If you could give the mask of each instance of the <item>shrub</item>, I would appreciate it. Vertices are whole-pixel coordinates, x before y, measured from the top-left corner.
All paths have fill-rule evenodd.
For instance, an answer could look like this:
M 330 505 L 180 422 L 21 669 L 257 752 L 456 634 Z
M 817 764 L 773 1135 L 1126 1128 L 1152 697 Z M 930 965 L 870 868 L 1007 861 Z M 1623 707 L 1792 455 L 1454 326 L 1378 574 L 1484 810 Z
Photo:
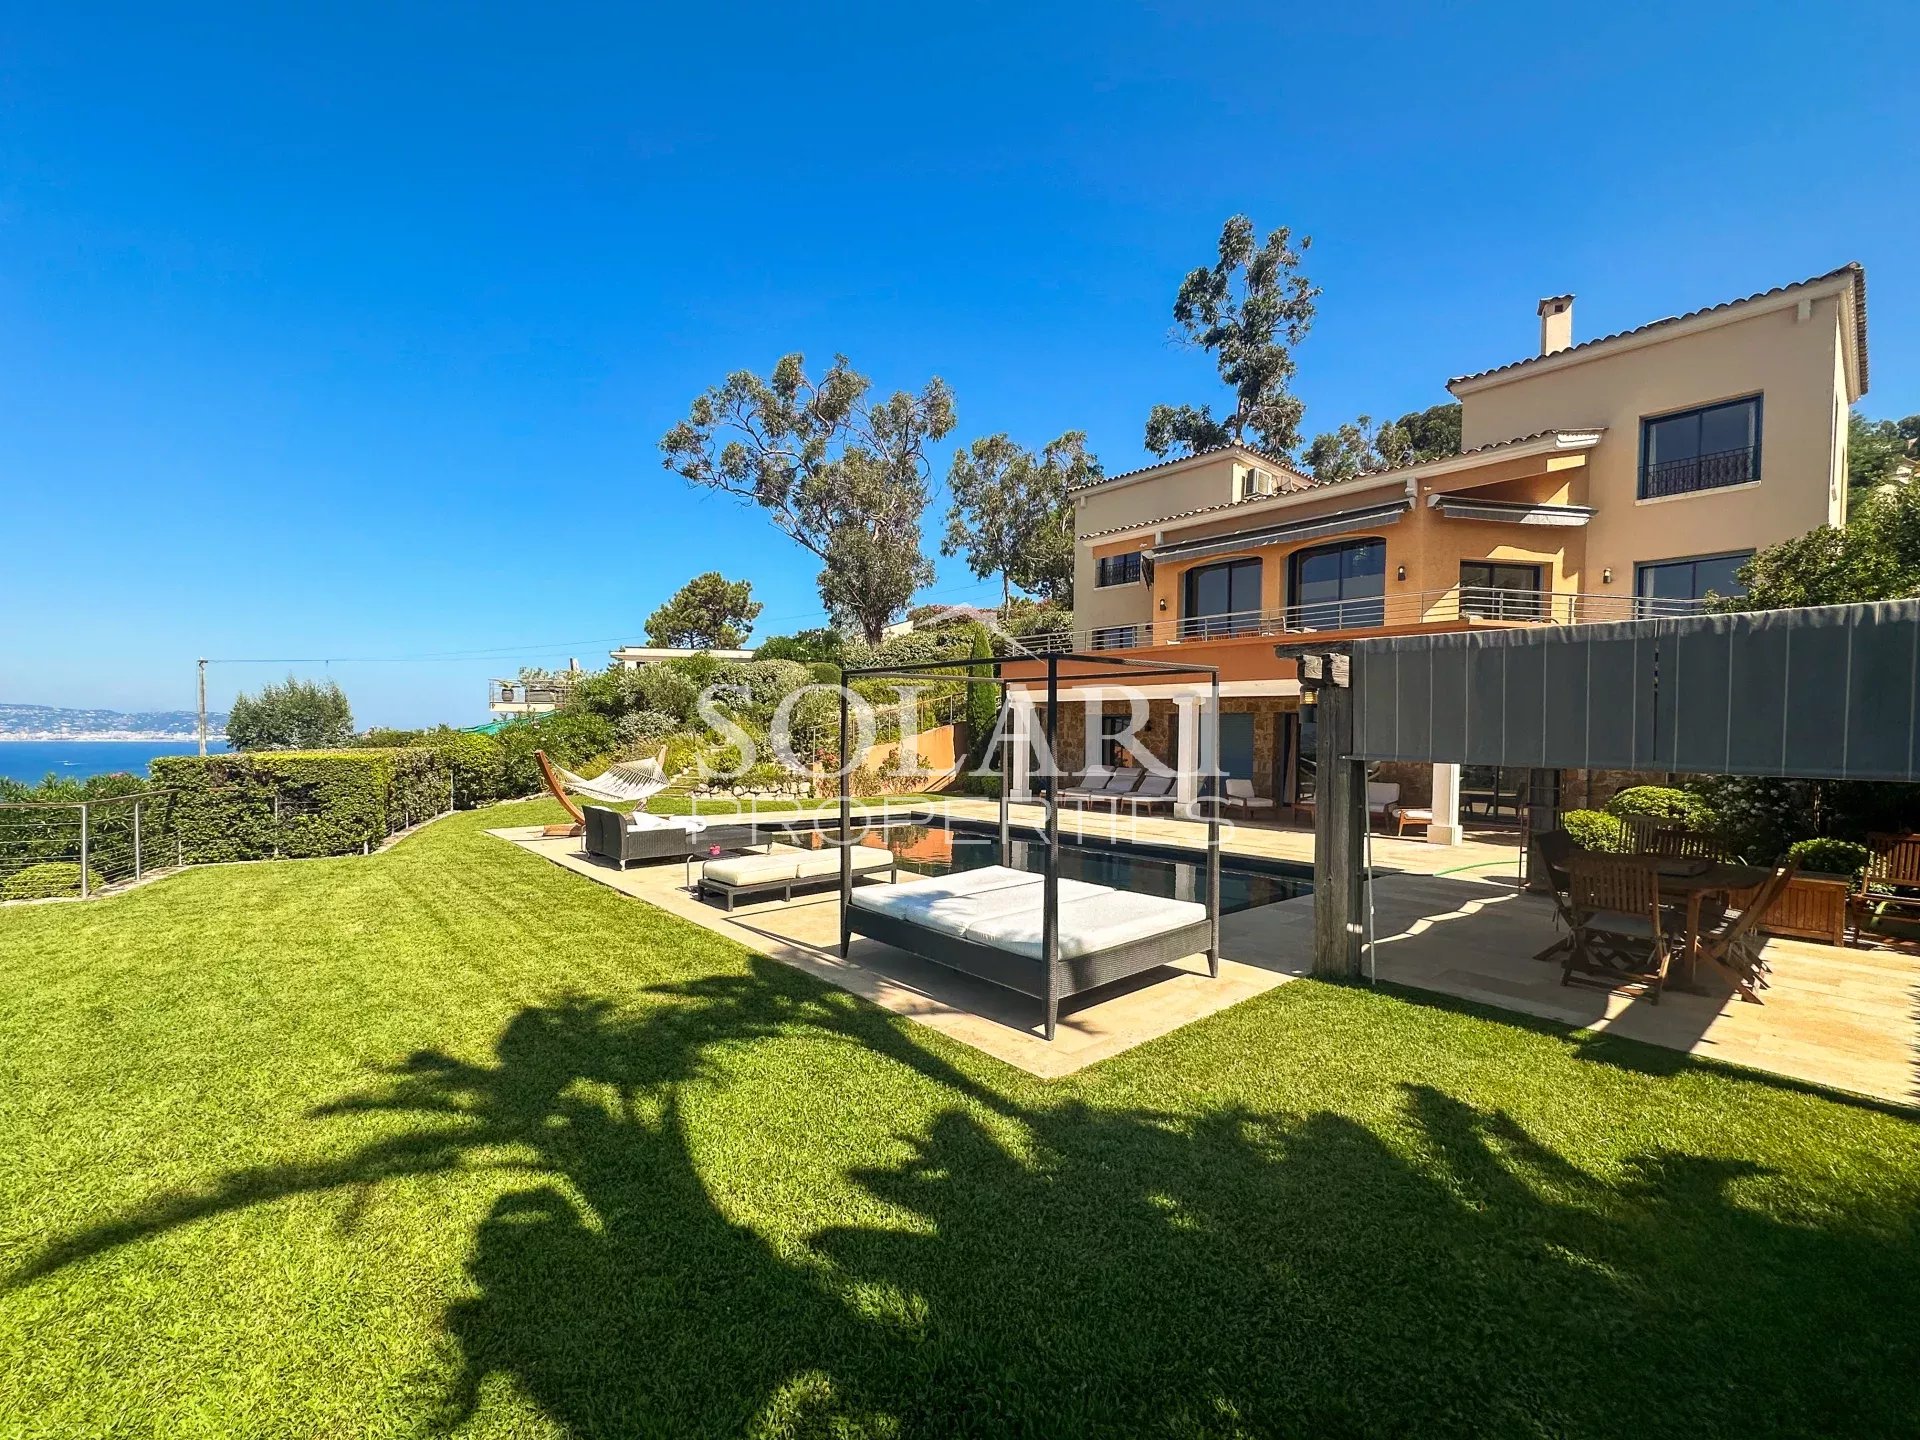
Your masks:
M 1869 852 L 1865 846 L 1849 841 L 1826 837 L 1816 837 L 1799 841 L 1788 847 L 1788 856 L 1799 860 L 1802 868 L 1811 873 L 1851 877 L 1858 874 L 1868 864 Z
M 74 862 L 44 862 L 28 866 L 0 883 L 0 900 L 28 900 L 80 895 L 81 866 Z M 101 875 L 89 867 L 87 879 L 89 893 L 97 892 L 105 883 Z
M 541 749 L 555 764 L 580 773 L 597 772 L 619 749 L 620 735 L 612 722 L 600 714 L 564 709 L 539 718 L 510 725 L 498 734 L 503 754 L 502 794 L 516 797 L 536 794 L 544 785 L 533 752 Z
M 615 723 L 622 748 L 630 754 L 638 756 L 649 756 L 679 729 L 679 723 L 673 716 L 661 711 L 643 708 L 621 716 Z
M 1680 789 L 1658 786 L 1636 786 L 1620 791 L 1604 804 L 1606 813 L 1615 817 L 1642 816 L 1668 822 L 1679 822 L 1691 829 L 1704 830 L 1713 826 L 1713 810 L 1699 797 Z
M 159 758 L 151 764 L 156 783 L 169 791 L 160 805 L 159 854 L 172 850 L 185 863 L 347 854 L 379 841 L 406 823 L 417 822 L 445 808 L 449 776 L 443 760 L 431 749 L 263 752 Z
M 434 753 L 451 777 L 455 807 L 468 809 L 503 798 L 504 751 L 498 737 L 484 733 L 458 730 L 444 726 L 423 734 L 418 744 Z
M 1626 848 L 1624 830 L 1619 818 L 1604 812 L 1589 810 L 1566 811 L 1561 818 L 1562 826 L 1581 849 L 1596 852 L 1619 852 Z

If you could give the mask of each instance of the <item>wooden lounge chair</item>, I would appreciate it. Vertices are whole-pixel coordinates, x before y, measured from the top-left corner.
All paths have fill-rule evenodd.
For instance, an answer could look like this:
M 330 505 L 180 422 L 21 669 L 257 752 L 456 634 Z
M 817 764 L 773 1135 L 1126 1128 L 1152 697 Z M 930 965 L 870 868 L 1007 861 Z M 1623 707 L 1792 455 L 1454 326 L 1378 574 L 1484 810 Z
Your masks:
M 1141 811 L 1164 806 L 1170 808 L 1176 803 L 1175 790 L 1175 776 L 1154 774 L 1145 776 L 1136 790 L 1119 798 L 1118 803 L 1133 811 L 1137 817 Z
M 1876 834 L 1868 837 L 1869 860 L 1848 903 L 1848 914 L 1853 943 L 1857 944 L 1864 922 L 1888 911 L 1920 911 L 1920 834 L 1907 833 L 1898 835 Z
M 1398 807 L 1401 789 L 1397 782 L 1370 782 L 1366 785 L 1369 822 L 1369 826 L 1384 824 Z
M 1703 929 L 1699 937 L 1699 955 L 1719 965 L 1733 976 L 1737 991 L 1747 1000 L 1759 1003 L 1758 990 L 1767 986 L 1766 973 L 1769 968 L 1761 953 L 1763 942 L 1759 927 L 1769 908 L 1792 881 L 1799 864 L 1798 859 L 1791 859 L 1778 868 L 1739 911 L 1726 915 L 1714 926 Z
M 1224 782 L 1224 794 L 1219 801 L 1226 810 L 1238 809 L 1246 811 L 1249 815 L 1256 811 L 1275 809 L 1275 802 L 1272 798 L 1256 795 L 1252 779 L 1227 778 Z
M 1657 870 L 1650 862 L 1635 858 L 1580 853 L 1569 861 L 1569 900 L 1574 922 L 1571 947 L 1563 967 L 1563 985 L 1583 984 L 1611 990 L 1635 987 L 1657 1004 L 1671 958 Z

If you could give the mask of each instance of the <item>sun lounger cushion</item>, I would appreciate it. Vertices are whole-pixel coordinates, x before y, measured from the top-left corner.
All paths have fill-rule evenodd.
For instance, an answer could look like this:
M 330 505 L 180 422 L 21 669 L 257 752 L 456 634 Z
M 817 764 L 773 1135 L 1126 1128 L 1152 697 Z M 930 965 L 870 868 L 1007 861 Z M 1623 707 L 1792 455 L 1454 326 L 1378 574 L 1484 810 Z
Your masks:
M 956 938 L 964 936 L 972 925 L 1008 911 L 1042 904 L 1040 875 L 997 866 L 856 892 L 851 901 L 855 906 L 891 916 Z M 1059 888 L 1062 897 L 1104 894 L 1105 888 L 1063 878 Z
M 761 885 L 787 879 L 816 878 L 840 870 L 838 850 L 804 850 L 793 847 L 775 846 L 770 854 L 742 856 L 708 862 L 702 874 L 716 884 L 736 887 Z M 892 867 L 895 862 L 889 851 L 859 845 L 851 850 L 854 874 Z

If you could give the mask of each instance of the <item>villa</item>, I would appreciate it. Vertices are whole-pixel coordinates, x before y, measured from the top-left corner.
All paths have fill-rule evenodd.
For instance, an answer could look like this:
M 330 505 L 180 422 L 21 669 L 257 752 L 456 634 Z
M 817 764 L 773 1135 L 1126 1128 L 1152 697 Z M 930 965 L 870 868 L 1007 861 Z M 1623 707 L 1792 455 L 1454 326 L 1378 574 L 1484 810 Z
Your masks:
M 1276 643 L 1693 613 L 1712 595 L 1738 594 L 1737 570 L 1759 549 L 1845 519 L 1847 410 L 1868 388 L 1864 268 L 1852 263 L 1825 274 L 1604 337 L 1576 343 L 1572 294 L 1539 301 L 1539 353 L 1447 382 L 1462 407 L 1462 454 L 1321 483 L 1276 457 L 1237 443 L 1099 480 L 1074 496 L 1076 631 L 1061 647 L 1180 659 L 1219 667 L 1221 770 L 1279 808 L 1311 803 L 1316 736 L 1293 660 L 1276 655 Z M 1180 800 L 1193 798 L 1202 697 L 1186 682 L 1145 688 L 1152 710 L 1141 740 L 1180 772 Z M 1128 713 L 1115 694 L 1097 708 L 1062 706 L 1062 767 L 1112 763 Z M 1406 804 L 1432 808 L 1431 842 L 1459 840 L 1460 767 L 1381 767 Z M 1474 777 L 1467 805 L 1518 812 L 1515 778 Z M 1563 776 L 1572 798 L 1595 799 L 1607 776 Z M 1016 705 L 1016 729 L 1034 733 L 1034 706 Z M 1015 748 L 1015 789 L 1026 791 L 1022 745 Z M 1097 713 L 1101 729 L 1088 750 L 1084 716 Z M 1097 685 L 1072 691 L 1080 702 L 1101 702 Z

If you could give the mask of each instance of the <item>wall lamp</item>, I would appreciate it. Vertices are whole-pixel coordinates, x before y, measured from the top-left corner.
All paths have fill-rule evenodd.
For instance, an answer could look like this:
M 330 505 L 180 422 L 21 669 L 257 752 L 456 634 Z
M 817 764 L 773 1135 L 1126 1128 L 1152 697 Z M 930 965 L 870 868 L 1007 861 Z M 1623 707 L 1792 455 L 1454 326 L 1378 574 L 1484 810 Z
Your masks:
M 1612 583 L 1613 573 L 1610 567 L 1603 568 L 1602 577 L 1602 582 L 1609 585 Z
M 1397 566 L 1397 580 L 1403 583 L 1406 579 L 1406 569 L 1404 565 Z

